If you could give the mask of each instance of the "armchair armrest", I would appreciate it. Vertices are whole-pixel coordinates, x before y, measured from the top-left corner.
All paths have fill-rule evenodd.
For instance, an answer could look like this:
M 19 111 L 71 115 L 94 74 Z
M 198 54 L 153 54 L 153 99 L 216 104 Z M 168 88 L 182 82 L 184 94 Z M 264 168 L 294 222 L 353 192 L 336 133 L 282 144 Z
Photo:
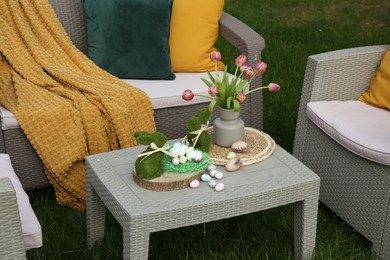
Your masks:
M 356 100 L 363 92 L 367 90 L 372 77 L 378 66 L 388 46 L 386 45 L 371 46 L 347 49 L 334 51 L 311 56 L 308 59 L 301 99 L 305 104 L 310 101 L 329 100 Z
M 18 206 L 16 198 L 16 194 L 11 182 L 8 178 L 0 178 L 0 255 L 6 259 L 26 259 L 25 252 L 22 236 L 22 233 L 20 220 Z
M 306 115 L 306 111 L 307 103 L 313 101 L 342 100 L 357 100 L 360 95 L 368 89 L 371 79 L 379 64 L 388 46 L 386 45 L 371 46 L 347 49 L 334 51 L 311 56 L 308 59 L 299 108 L 294 143 L 293 155 L 297 158 L 302 160 L 305 143 L 307 127 L 309 120 Z

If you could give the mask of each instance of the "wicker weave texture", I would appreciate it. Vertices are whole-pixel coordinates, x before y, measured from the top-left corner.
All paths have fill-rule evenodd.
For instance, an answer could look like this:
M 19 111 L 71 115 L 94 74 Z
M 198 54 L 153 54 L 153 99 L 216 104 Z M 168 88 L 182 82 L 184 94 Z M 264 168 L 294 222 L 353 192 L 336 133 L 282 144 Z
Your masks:
M 21 225 L 20 221 L 19 212 L 16 199 L 16 194 L 11 182 L 8 178 L 0 178 L 0 258 L 5 260 L 9 260 L 26 259 L 26 256 L 23 243 Z
M 124 259 L 148 259 L 148 250 L 149 234 L 153 232 L 191 225 L 232 217 L 293 203 L 295 204 L 295 259 L 310 259 L 315 245 L 319 188 L 319 178 L 305 166 L 278 146 L 271 157 L 260 163 L 242 167 L 238 172 L 232 173 L 224 172 L 225 176 L 223 180 L 226 188 L 221 192 L 216 192 L 205 185 L 195 189 L 185 189 L 176 191 L 162 192 L 145 190 L 134 183 L 131 173 L 134 167 L 135 160 L 144 147 L 135 147 L 126 149 L 87 157 L 87 233 L 88 245 L 92 246 L 98 241 L 102 241 L 104 233 L 104 210 L 106 206 L 116 218 L 123 228 L 123 237 Z
M 306 117 L 306 106 L 309 101 L 330 100 L 355 100 L 368 88 L 372 75 L 378 66 L 387 46 L 371 46 L 338 51 L 311 56 L 308 61 L 302 93 L 295 138 L 293 154 L 321 177 L 320 200 L 355 229 L 373 243 L 373 248 L 377 255 L 378 259 L 390 259 L 390 221 L 388 216 L 390 199 L 390 167 L 372 162 L 354 154 L 345 149 L 324 133 Z
M 10 155 L 15 171 L 23 186 L 26 190 L 47 187 L 49 183 L 44 172 L 42 163 L 21 129 L 10 129 L 2 132 L 0 139 L 0 151 L 8 153 Z M 239 49 L 240 51 L 248 56 L 249 63 L 253 65 L 261 59 L 261 52 L 265 45 L 264 39 L 257 33 L 240 21 L 227 13 L 223 13 L 220 22 L 220 35 Z M 75 45 L 86 54 L 87 48 L 87 42 L 85 18 L 81 3 L 79 0 L 70 0 L 66 1 L 58 0 L 49 0 L 65 29 Z M 155 110 L 154 113 L 157 130 L 163 132 L 169 139 L 178 138 L 185 136 L 186 132 L 185 126 L 189 117 L 194 114 L 201 108 L 206 108 L 208 104 L 195 104 L 191 105 L 171 108 L 166 108 Z M 263 126 L 263 117 L 262 108 L 263 104 L 261 91 L 257 91 L 250 95 L 247 101 L 241 108 L 240 116 L 244 121 L 246 126 L 255 128 L 261 130 Z M 261 85 L 261 77 L 257 77 L 250 86 L 255 87 Z M 218 115 L 215 113 L 214 118 Z

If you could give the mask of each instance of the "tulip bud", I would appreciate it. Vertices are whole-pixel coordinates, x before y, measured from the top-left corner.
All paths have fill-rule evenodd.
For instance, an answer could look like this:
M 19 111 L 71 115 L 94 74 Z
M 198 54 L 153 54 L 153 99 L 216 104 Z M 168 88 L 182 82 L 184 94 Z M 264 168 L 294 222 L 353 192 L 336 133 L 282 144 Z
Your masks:
M 192 91 L 190 90 L 185 90 L 182 95 L 183 100 L 189 101 L 193 99 L 194 97 L 194 95 Z
M 211 61 L 216 62 L 221 61 L 222 58 L 221 53 L 217 51 L 213 51 L 212 53 L 211 51 L 210 57 Z
M 271 92 L 275 92 L 279 91 L 281 87 L 277 84 L 275 83 L 270 83 L 268 86 L 269 91 Z
M 248 67 L 247 69 L 243 71 L 243 73 L 244 77 L 249 78 L 251 78 L 254 74 L 254 72 L 252 68 Z
M 268 65 L 266 65 L 268 64 L 264 62 L 260 62 L 256 64 L 254 68 L 259 75 L 263 75 L 264 74 L 266 70 Z
M 208 92 L 211 97 L 215 97 L 219 92 L 219 91 L 218 87 L 214 86 L 210 86 L 208 90 Z
M 235 65 L 239 67 L 243 65 L 246 61 L 246 56 L 242 54 L 238 56 L 235 60 Z
M 239 103 L 242 103 L 246 101 L 246 94 L 243 92 L 239 92 L 238 94 L 237 92 L 236 99 Z

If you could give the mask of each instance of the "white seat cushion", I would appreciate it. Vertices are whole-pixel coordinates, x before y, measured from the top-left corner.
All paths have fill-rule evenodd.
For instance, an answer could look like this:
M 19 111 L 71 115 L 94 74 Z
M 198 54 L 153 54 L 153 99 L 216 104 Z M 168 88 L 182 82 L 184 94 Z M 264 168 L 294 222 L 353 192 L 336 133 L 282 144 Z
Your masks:
M 205 71 L 204 73 L 175 73 L 176 79 L 174 80 L 147 80 L 125 79 L 121 79 L 124 81 L 146 92 L 150 99 L 154 109 L 191 105 L 199 103 L 207 103 L 211 101 L 209 99 L 195 96 L 193 100 L 189 101 L 182 100 L 183 91 L 189 89 L 196 93 L 200 93 L 208 95 L 208 88 L 200 78 L 210 79 Z M 4 130 L 18 128 L 20 127 L 13 113 L 0 106 L 0 112 L 2 128 Z M 223 71 L 218 71 L 217 73 L 222 77 Z M 212 72 L 213 77 L 216 73 Z M 230 73 L 229 77 L 233 77 Z
M 307 114 L 308 118 L 327 134 L 347 149 L 367 159 L 386 165 L 390 165 L 390 111 L 371 106 L 359 101 L 320 101 L 307 103 Z
M 15 190 L 16 194 L 19 212 L 20 216 L 21 224 L 24 246 L 26 250 L 33 248 L 37 248 L 42 246 L 42 233 L 40 224 L 30 204 L 28 196 L 24 190 L 12 167 L 10 159 L 8 154 L 4 154 L 0 153 L 0 178 L 5 177 L 9 178 Z

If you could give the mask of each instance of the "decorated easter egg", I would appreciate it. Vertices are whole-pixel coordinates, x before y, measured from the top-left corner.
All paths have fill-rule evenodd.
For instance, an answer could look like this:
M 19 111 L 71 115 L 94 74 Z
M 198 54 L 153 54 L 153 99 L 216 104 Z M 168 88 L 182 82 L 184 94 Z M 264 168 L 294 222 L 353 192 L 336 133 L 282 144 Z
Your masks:
M 231 146 L 231 148 L 233 152 L 242 153 L 247 151 L 249 146 L 248 145 L 245 141 L 238 141 L 234 143 Z
M 235 158 L 229 160 L 228 161 L 225 166 L 226 170 L 230 171 L 230 172 L 238 170 L 241 166 L 242 164 L 240 160 L 241 159 Z
M 191 152 L 187 154 L 187 159 L 190 161 L 195 162 L 199 162 L 203 160 L 203 155 L 201 151 L 197 150 L 195 150 L 191 151 Z

